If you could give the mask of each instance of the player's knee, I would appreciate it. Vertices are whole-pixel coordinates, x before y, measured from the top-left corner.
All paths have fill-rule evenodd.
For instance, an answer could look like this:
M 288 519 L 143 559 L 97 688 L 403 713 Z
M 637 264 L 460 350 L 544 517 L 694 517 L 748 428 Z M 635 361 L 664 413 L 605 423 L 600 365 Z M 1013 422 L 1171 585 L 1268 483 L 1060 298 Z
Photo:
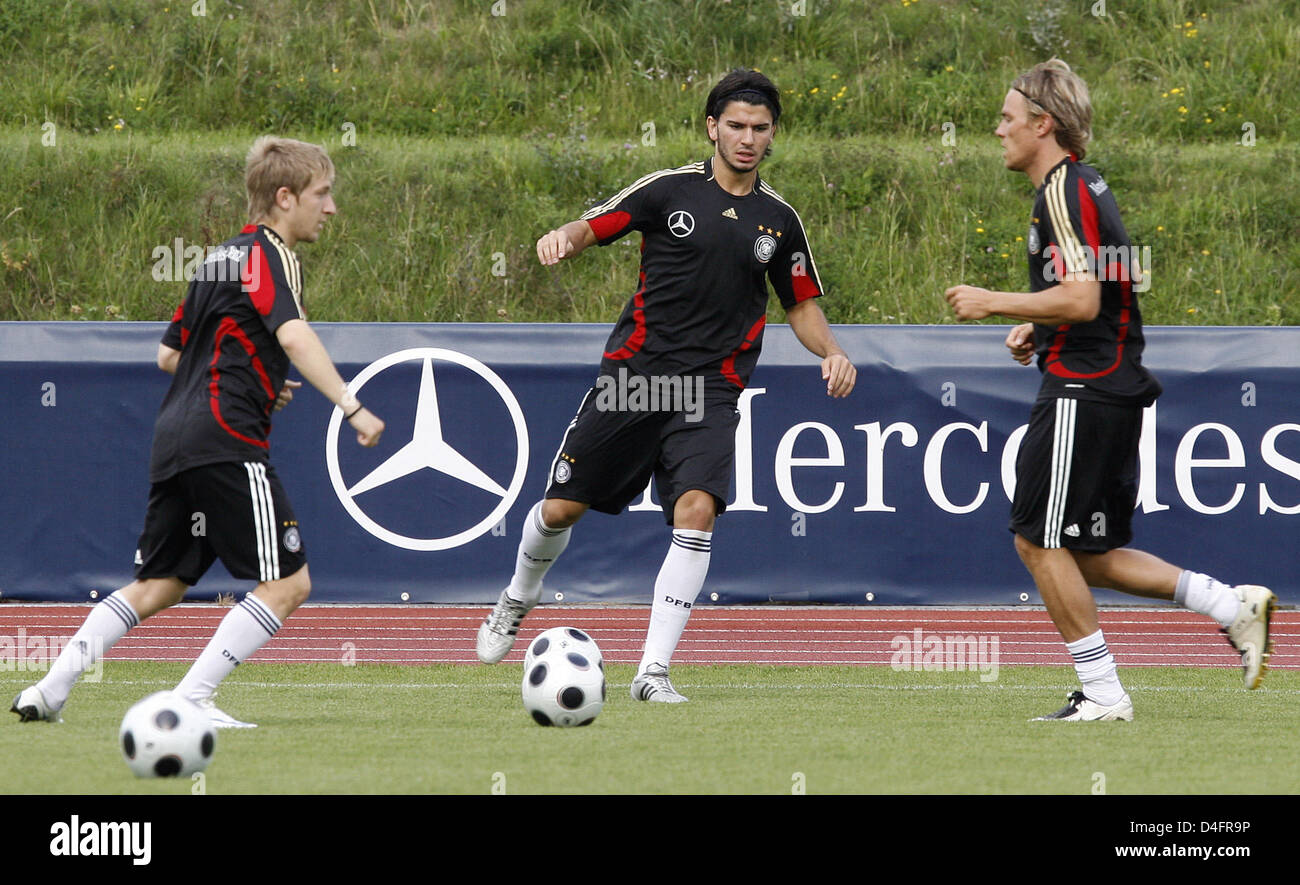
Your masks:
M 1025 565 L 1031 565 L 1039 560 L 1045 549 L 1030 541 L 1018 533 L 1014 537 L 1015 550 Z
M 711 494 L 704 492 L 688 492 L 682 496 L 674 506 L 674 528 L 701 531 L 711 531 L 717 514 L 716 502 Z
M 311 592 L 311 581 L 307 567 L 305 564 L 300 570 L 290 577 L 288 589 L 288 602 L 296 608 L 306 602 Z
M 542 502 L 541 516 L 542 520 L 548 528 L 557 530 L 567 528 L 576 523 L 589 507 L 581 502 L 555 498 L 547 498 Z

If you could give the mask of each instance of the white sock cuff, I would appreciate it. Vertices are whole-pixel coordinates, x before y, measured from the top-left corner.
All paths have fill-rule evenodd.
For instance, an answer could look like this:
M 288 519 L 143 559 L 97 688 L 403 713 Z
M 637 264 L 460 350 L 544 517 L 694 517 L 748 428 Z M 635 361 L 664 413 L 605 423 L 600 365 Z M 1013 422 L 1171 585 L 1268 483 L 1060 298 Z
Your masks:
M 123 623 L 128 630 L 138 625 L 140 620 L 138 615 L 119 590 L 114 592 L 104 599 L 101 603 L 109 611 L 113 612 Z
M 672 545 L 689 551 L 707 554 L 711 552 L 711 542 L 712 532 L 681 529 L 674 529 L 672 535 Z
M 262 601 L 250 593 L 236 606 L 241 609 L 248 615 L 272 637 L 283 624 Z

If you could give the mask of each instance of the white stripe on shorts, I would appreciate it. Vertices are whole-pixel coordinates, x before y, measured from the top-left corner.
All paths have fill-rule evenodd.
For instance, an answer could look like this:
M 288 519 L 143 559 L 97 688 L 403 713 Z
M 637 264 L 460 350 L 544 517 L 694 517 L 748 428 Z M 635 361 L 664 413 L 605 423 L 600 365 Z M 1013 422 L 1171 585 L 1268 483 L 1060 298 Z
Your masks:
M 1053 549 L 1062 547 L 1061 537 L 1069 487 L 1077 408 L 1077 401 L 1069 398 L 1056 399 L 1056 407 L 1049 493 L 1044 523 L 1043 548 Z
M 274 506 L 269 482 L 266 476 L 265 465 L 257 462 L 244 462 L 249 478 L 255 533 L 258 552 L 260 581 L 279 580 L 280 574 Z

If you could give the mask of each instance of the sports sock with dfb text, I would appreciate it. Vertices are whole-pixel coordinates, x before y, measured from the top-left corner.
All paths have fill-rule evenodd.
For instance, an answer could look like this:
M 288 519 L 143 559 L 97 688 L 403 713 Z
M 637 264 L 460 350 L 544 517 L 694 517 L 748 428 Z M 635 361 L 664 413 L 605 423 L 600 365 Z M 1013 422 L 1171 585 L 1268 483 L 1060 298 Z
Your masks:
M 637 673 L 643 673 L 649 664 L 657 662 L 667 666 L 683 633 L 692 608 L 706 578 L 711 554 L 711 532 L 679 529 L 674 529 L 671 545 L 656 579 L 651 615 L 643 655 Z
M 223 618 L 214 636 L 176 688 L 176 692 L 192 701 L 196 701 L 211 697 L 219 684 L 240 663 L 258 650 L 276 634 L 282 623 L 260 599 L 250 593 Z

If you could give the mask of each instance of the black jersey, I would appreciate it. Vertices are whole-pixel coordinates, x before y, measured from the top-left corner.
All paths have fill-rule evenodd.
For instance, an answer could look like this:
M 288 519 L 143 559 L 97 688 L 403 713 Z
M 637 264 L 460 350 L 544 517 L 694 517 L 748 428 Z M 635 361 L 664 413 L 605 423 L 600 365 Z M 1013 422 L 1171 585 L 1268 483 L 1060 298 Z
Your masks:
M 698 375 L 705 379 L 706 390 L 734 394 L 743 389 L 758 359 L 766 315 L 768 278 L 786 310 L 823 292 L 798 213 L 756 175 L 753 191 L 741 197 L 728 193 L 715 181 L 710 160 L 651 173 L 581 216 L 590 225 L 600 245 L 608 245 L 633 230 L 642 232 L 639 284 L 608 339 L 601 370 L 612 375 L 621 367 L 643 375 Z
M 210 463 L 268 461 L 271 414 L 291 364 L 274 333 L 286 321 L 305 318 L 301 298 L 301 270 L 297 257 L 269 227 L 249 224 L 235 237 L 213 250 L 192 278 L 186 295 L 161 341 L 181 353 L 174 378 L 156 420 L 150 468 L 150 482 L 160 482 L 184 470 Z
M 1101 283 L 1101 302 L 1099 315 L 1090 322 L 1048 326 L 1035 323 L 1035 345 L 1043 380 L 1039 399 L 1065 397 L 1129 405 L 1148 405 L 1162 392 L 1159 384 L 1141 363 L 1144 340 L 1137 292 L 1134 287 L 1142 275 L 1112 192 L 1096 170 L 1069 157 L 1048 172 L 1036 198 L 1027 240 L 1031 292 L 1038 292 L 1058 284 L 1068 274 L 1087 272 Z

